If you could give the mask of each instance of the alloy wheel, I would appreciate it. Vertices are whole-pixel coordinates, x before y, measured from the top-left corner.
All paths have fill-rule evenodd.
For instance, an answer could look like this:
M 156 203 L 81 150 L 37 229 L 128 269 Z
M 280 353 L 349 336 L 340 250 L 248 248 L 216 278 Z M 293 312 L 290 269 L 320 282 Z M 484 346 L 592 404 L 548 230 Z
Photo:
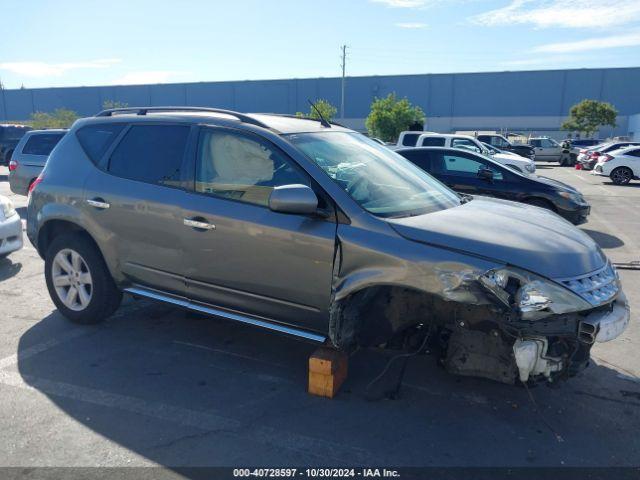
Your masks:
M 625 184 L 630 182 L 631 178 L 631 174 L 628 168 L 619 168 L 614 171 L 611 176 L 614 183 L 619 184 Z
M 54 258 L 51 269 L 53 286 L 61 302 L 68 308 L 74 311 L 81 311 L 88 307 L 92 297 L 93 291 L 93 284 L 90 271 L 86 262 L 79 253 L 71 249 L 63 249 L 58 252 Z

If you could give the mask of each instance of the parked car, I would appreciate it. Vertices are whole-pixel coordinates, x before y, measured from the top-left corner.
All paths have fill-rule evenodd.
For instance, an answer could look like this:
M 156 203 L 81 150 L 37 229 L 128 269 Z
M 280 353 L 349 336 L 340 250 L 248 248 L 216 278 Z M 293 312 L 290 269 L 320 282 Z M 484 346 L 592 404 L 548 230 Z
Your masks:
M 535 137 L 529 139 L 529 143 L 535 150 L 535 158 L 540 161 L 557 162 L 562 166 L 567 166 L 571 164 L 570 149 L 564 147 L 559 143 L 553 139 L 546 137 Z
M 637 146 L 631 146 L 609 152 L 598 157 L 598 161 L 593 171 L 595 175 L 608 176 L 615 185 L 626 185 L 633 179 L 638 179 L 640 176 L 640 148 Z
M 599 144 L 603 143 L 603 140 L 597 139 L 565 139 L 562 143 L 563 148 L 569 149 L 570 155 L 570 166 L 574 166 L 577 162 L 578 156 L 582 150 L 592 147 Z
M 474 151 L 478 153 L 491 155 L 494 160 L 520 172 L 528 174 L 535 173 L 535 162 L 510 152 L 506 154 L 499 152 L 492 147 L 479 141 L 474 137 L 466 135 L 450 134 L 427 133 L 421 135 L 416 142 L 416 147 L 430 147 L 428 146 L 451 148 L 460 148 Z
M 624 142 L 610 142 L 596 146 L 588 150 L 583 156 L 579 156 L 578 160 L 581 165 L 583 170 L 592 170 L 598 162 L 599 157 L 610 152 L 631 146 L 640 146 L 640 142 L 622 141 Z
M 0 195 L 0 260 L 6 257 L 11 253 L 21 249 L 23 247 L 22 222 L 10 199 Z
M 505 167 L 491 158 L 476 153 L 444 148 L 409 148 L 396 151 L 401 155 L 457 192 L 463 194 L 482 195 L 525 203 L 548 209 L 554 212 L 575 224 L 585 223 L 590 212 L 590 206 L 579 192 L 569 185 L 547 178 L 538 176 L 532 177 L 520 174 Z
M 42 171 L 49 155 L 53 149 L 64 135 L 67 130 L 55 130 L 34 130 L 27 132 L 16 146 L 12 157 L 9 163 L 9 182 L 11 191 L 17 194 L 26 196 L 30 187 Z
M 552 212 L 537 207 L 483 197 L 462 197 L 389 149 L 353 131 L 325 121 L 190 107 L 112 109 L 76 122 L 54 150 L 28 198 L 28 237 L 43 258 L 47 287 L 56 306 L 67 318 L 79 323 L 97 323 L 117 310 L 124 292 L 329 345 L 344 351 L 373 346 L 401 349 L 432 343 L 447 371 L 505 382 L 554 381 L 572 376 L 587 365 L 593 342 L 615 339 L 629 324 L 629 307 L 614 269 L 594 240 Z
M 31 127 L 25 125 L 11 124 L 0 124 L 0 166 L 6 166 L 10 160 L 13 153 L 13 150 L 24 134 L 32 129 Z
M 535 161 L 536 157 L 535 150 L 530 145 L 522 144 L 514 144 L 508 140 L 503 135 L 497 134 L 478 134 L 477 139 L 482 142 L 487 143 L 500 149 L 512 152 L 520 155 L 524 157 Z

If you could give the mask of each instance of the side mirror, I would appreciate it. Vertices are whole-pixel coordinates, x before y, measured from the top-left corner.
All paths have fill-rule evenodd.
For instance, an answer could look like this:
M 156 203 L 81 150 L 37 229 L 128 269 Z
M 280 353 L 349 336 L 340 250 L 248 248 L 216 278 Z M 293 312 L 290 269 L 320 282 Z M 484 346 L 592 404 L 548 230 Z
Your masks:
M 317 213 L 318 207 L 318 199 L 314 191 L 309 186 L 298 184 L 275 187 L 271 193 L 269 199 L 269 207 L 271 211 L 282 213 L 306 215 Z
M 492 170 L 488 168 L 483 168 L 479 169 L 477 174 L 480 179 L 488 181 L 492 181 L 494 176 L 494 174 Z

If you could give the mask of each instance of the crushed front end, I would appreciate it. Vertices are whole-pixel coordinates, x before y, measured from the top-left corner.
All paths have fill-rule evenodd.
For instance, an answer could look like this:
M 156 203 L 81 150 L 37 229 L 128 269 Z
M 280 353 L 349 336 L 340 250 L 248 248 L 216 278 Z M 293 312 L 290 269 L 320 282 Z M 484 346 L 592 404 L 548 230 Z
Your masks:
M 504 362 L 502 379 L 493 375 L 480 375 L 508 382 L 515 371 L 520 382 L 537 381 L 551 382 L 574 375 L 588 365 L 592 345 L 596 342 L 607 342 L 617 337 L 627 328 L 630 317 L 630 309 L 614 267 L 608 263 L 599 270 L 577 277 L 549 280 L 516 268 L 507 268 L 489 271 L 480 277 L 479 281 L 501 308 L 505 317 L 497 322 L 499 337 L 505 341 L 494 347 Z M 464 369 L 458 366 L 458 373 L 465 374 Z

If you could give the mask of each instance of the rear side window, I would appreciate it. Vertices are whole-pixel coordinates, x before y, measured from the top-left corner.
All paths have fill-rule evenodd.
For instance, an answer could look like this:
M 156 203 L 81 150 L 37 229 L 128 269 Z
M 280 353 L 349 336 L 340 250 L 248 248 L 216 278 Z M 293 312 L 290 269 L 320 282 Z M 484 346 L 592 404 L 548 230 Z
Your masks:
M 420 133 L 408 133 L 406 134 L 405 134 L 402 141 L 402 145 L 405 146 L 415 146 L 418 138 L 420 135 Z
M 180 171 L 190 129 L 190 126 L 160 125 L 140 125 L 133 127 L 129 130 L 113 152 L 109 162 L 108 171 L 114 175 L 147 183 L 178 186 L 180 179 Z
M 60 140 L 65 135 L 62 133 L 57 133 L 55 134 L 44 134 L 32 135 L 27 141 L 22 151 L 23 154 L 32 155 L 48 156 Z
M 445 145 L 445 139 L 441 137 L 427 137 L 422 139 L 422 146 L 429 147 L 444 147 Z
M 626 153 L 626 155 L 628 155 L 636 157 L 640 157 L 640 149 L 635 149 L 637 150 L 632 150 Z
M 92 162 L 97 164 L 118 135 L 126 126 L 122 124 L 97 124 L 87 126 L 82 128 L 77 131 L 76 135 L 83 149 Z

